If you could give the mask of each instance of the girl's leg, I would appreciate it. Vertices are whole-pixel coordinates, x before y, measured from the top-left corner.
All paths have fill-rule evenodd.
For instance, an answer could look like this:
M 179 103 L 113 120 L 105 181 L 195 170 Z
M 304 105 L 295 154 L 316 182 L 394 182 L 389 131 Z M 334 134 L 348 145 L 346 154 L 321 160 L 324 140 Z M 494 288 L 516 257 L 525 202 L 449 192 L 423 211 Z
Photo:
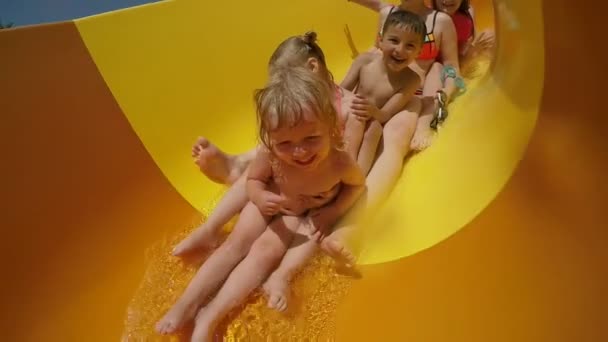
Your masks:
M 207 139 L 202 137 L 199 137 L 192 149 L 192 156 L 202 172 L 210 179 L 215 182 L 229 185 L 235 183 L 255 156 L 257 152 L 257 147 L 245 153 L 238 155 L 230 155 L 221 150 Z
M 219 232 L 225 224 L 227 224 L 232 217 L 239 213 L 248 202 L 248 198 L 246 190 L 246 184 L 247 172 L 244 172 L 241 176 L 228 190 L 203 224 L 202 224 L 174 248 L 172 254 L 176 256 L 181 256 L 200 248 L 207 249 L 212 249 L 217 247 L 219 239 Z
M 265 282 L 263 286 L 265 292 L 268 298 L 268 307 L 275 309 L 279 311 L 284 311 L 287 307 L 289 292 L 289 284 L 295 275 L 309 260 L 317 249 L 318 245 L 316 241 L 312 239 L 308 236 L 308 227 L 302 222 L 298 228 L 297 233 L 288 249 L 279 266 L 269 277 Z
M 231 310 L 242 303 L 253 290 L 260 285 L 281 260 L 292 240 L 294 231 L 298 226 L 300 218 L 291 216 L 281 216 L 271 222 L 268 228 L 255 242 L 246 258 L 234 269 L 220 290 L 207 306 L 200 310 L 195 321 L 195 327 L 192 337 L 192 341 L 207 341 L 218 322 Z
M 442 89 L 441 77 L 441 73 L 443 69 L 443 65 L 437 62 L 434 62 L 425 79 L 422 98 L 422 108 L 414 136 L 411 142 L 411 147 L 413 150 L 420 151 L 428 147 L 432 142 L 434 132 L 430 125 L 434 117 L 437 106 L 435 95 L 438 90 Z
M 375 157 L 382 134 L 383 126 L 376 120 L 370 120 L 365 131 L 359 152 L 358 151 L 357 160 L 358 164 L 364 174 L 367 175 L 371 168 Z
M 157 331 L 162 334 L 173 333 L 189 320 L 193 318 L 198 308 L 208 296 L 212 294 L 233 269 L 247 254 L 253 243 L 264 231 L 267 225 L 267 220 L 255 205 L 250 202 L 245 206 L 233 231 L 228 238 L 205 262 L 197 272 L 184 292 L 174 305 L 156 325 Z

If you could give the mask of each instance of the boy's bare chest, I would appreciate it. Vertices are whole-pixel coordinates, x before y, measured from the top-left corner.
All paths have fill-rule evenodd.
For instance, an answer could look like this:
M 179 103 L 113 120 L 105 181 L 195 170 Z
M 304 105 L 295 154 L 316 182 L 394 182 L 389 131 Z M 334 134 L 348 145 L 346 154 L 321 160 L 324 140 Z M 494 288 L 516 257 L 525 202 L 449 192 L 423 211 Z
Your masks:
M 373 65 L 367 65 L 361 69 L 359 86 L 356 92 L 366 97 L 372 101 L 376 106 L 381 107 L 396 93 L 399 92 L 402 86 L 401 82 L 389 79 L 389 76 L 378 67 Z

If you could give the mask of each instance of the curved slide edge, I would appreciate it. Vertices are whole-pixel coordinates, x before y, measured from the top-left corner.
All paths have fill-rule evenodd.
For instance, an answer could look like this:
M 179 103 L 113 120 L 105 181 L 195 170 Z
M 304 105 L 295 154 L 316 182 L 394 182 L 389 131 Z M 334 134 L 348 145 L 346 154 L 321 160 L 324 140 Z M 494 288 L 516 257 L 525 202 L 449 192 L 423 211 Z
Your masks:
M 3 113 L 0 141 L 5 148 L 1 177 L 4 182 L 3 191 L 2 250 L 0 258 L 5 279 L 0 286 L 4 295 L 1 322 L 4 339 L 8 341 L 81 341 L 89 335 L 92 341 L 116 341 L 120 336 L 126 306 L 143 274 L 144 264 L 144 251 L 170 231 L 187 226 L 199 217 L 198 212 L 176 192 L 150 157 L 119 108 L 89 55 L 74 24 L 68 22 L 0 32 L 0 44 L 5 52 L 0 55 L 0 102 Z

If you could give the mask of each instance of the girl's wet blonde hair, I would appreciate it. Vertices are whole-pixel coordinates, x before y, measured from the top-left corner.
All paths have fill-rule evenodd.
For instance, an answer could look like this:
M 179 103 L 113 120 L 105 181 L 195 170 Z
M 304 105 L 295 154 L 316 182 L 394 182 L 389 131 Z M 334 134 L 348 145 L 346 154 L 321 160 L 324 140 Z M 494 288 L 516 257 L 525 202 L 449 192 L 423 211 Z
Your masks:
M 317 43 L 317 33 L 313 31 L 309 31 L 302 35 L 298 36 L 292 36 L 281 43 L 274 52 L 270 59 L 268 67 L 271 76 L 276 68 L 293 67 L 304 67 L 310 57 L 318 59 L 323 74 L 326 78 L 328 82 L 333 83 L 333 76 L 328 70 L 325 57 L 323 51 Z
M 275 67 L 269 78 L 268 82 L 264 88 L 255 91 L 254 97 L 258 122 L 260 140 L 267 148 L 271 149 L 269 133 L 281 127 L 293 127 L 304 119 L 305 113 L 313 113 L 317 119 L 328 126 L 333 145 L 337 148 L 341 146 L 341 139 L 336 109 L 333 103 L 335 89 L 308 68 L 300 66 L 298 67 Z

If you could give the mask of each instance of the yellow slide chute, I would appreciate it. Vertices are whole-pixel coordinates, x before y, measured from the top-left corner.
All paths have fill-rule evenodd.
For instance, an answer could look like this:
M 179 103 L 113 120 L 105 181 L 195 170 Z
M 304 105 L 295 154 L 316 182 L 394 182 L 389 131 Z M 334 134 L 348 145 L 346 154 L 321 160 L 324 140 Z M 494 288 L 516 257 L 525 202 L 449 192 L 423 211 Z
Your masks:
M 200 175 L 188 155 L 195 136 L 204 135 L 228 152 L 244 152 L 256 143 L 251 92 L 265 82 L 267 60 L 278 43 L 288 36 L 316 29 L 334 75 L 339 79 L 352 61 L 342 27 L 347 23 L 359 48 L 370 45 L 376 23 L 374 13 L 343 1 L 212 2 L 179 0 L 161 2 L 63 23 L 0 31 L 0 45 L 8 51 L 0 55 L 0 104 L 5 116 L 1 137 L 3 146 L 10 147 L 3 160 L 4 206 L 2 264 L 5 276 L 0 291 L 5 294 L 2 335 L 6 341 L 114 341 L 123 333 L 125 311 L 138 285 L 172 289 L 169 283 L 143 284 L 150 279 L 143 251 L 198 218 L 197 208 L 208 208 L 221 189 Z M 566 72 L 570 51 L 602 41 L 586 25 L 576 25 L 569 13 L 588 12 L 584 5 L 563 0 L 545 6 L 539 1 L 495 1 L 498 51 L 487 75 L 477 80 L 449 111 L 451 115 L 432 148 L 410 159 L 388 203 L 365 222 L 368 233 L 361 258 L 363 278 L 353 281 L 317 269 L 327 269 L 326 259 L 315 259 L 314 266 L 306 271 L 302 302 L 308 313 L 281 327 L 288 318 L 258 310 L 244 311 L 227 331 L 230 338 L 263 336 L 271 325 L 288 336 L 308 336 L 312 339 L 346 341 L 540 341 L 605 340 L 600 329 L 604 280 L 599 274 L 606 261 L 604 203 L 606 192 L 600 181 L 608 164 L 602 139 L 602 105 L 585 98 L 601 98 L 596 62 L 578 65 L 575 73 Z M 473 0 L 479 29 L 494 25 L 491 5 Z M 161 301 L 146 297 L 146 308 L 162 315 Z M 603 22 L 598 10 L 589 21 Z M 437 244 L 464 226 L 460 233 Z M 141 336 L 156 336 L 148 330 Z
M 212 9 L 202 1 L 175 1 L 146 6 L 136 10 L 119 12 L 78 20 L 76 24 L 92 57 L 121 108 L 155 161 L 177 190 L 195 207 L 202 207 L 218 192 L 218 187 L 203 178 L 193 165 L 187 153 L 196 136 L 203 135 L 230 152 L 246 151 L 255 145 L 255 125 L 251 96 L 252 90 L 263 85 L 269 56 L 285 37 L 314 29 L 319 33 L 320 43 L 328 58 L 331 69 L 339 80 L 352 61 L 342 26 L 347 22 L 359 46 L 370 46 L 375 17 L 372 12 L 342 1 L 315 1 L 288 3 L 277 0 L 260 3 L 216 3 Z M 505 14 L 499 15 L 498 38 L 500 42 L 496 62 L 490 73 L 467 92 L 452 110 L 452 118 L 433 147 L 408 162 L 404 174 L 384 209 L 366 224 L 375 227 L 366 239 L 360 262 L 364 264 L 383 262 L 406 256 L 437 243 L 466 224 L 491 201 L 509 177 L 523 152 L 533 128 L 539 105 L 543 79 L 543 49 L 535 44 L 542 39 L 542 20 L 540 2 L 525 4 L 525 9 L 505 5 Z M 491 6 L 481 5 L 476 13 L 482 21 L 492 17 Z M 518 79 L 521 74 L 528 75 L 528 81 L 522 84 Z M 519 11 L 523 13 L 514 18 L 505 15 Z

